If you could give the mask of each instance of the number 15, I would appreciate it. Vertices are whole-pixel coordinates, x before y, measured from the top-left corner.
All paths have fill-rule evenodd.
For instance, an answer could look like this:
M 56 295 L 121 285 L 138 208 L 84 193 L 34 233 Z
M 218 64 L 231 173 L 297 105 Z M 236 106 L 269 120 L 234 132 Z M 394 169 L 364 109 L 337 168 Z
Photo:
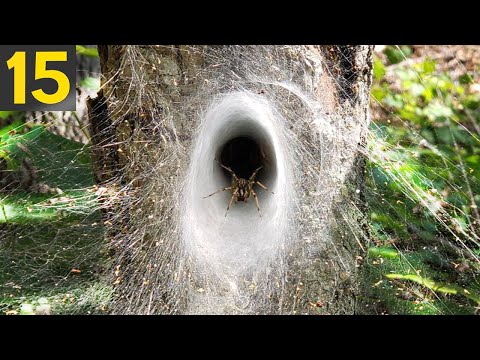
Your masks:
M 56 92 L 52 94 L 47 94 L 42 89 L 32 90 L 32 95 L 40 102 L 46 104 L 55 104 L 64 100 L 68 95 L 70 88 L 70 82 L 68 78 L 63 72 L 56 70 L 46 70 L 47 61 L 67 61 L 67 52 L 63 51 L 51 52 L 36 52 L 35 69 L 35 80 L 47 78 L 55 80 L 58 84 L 58 88 Z M 23 51 L 18 51 L 7 61 L 8 69 L 14 69 L 14 104 L 25 104 L 26 90 L 26 53 Z

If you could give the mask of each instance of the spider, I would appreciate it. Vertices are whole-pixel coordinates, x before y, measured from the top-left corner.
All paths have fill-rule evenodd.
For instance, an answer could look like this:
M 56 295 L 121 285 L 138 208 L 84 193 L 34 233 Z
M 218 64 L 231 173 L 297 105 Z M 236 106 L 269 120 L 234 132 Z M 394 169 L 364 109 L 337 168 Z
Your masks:
M 251 195 L 253 195 L 256 202 L 256 206 L 261 218 L 259 202 L 257 195 L 253 189 L 253 185 L 257 184 L 265 190 L 269 191 L 273 194 L 275 193 L 269 190 L 268 188 L 257 180 L 255 178 L 259 170 L 263 168 L 263 166 L 261 166 L 255 170 L 248 180 L 243 178 L 238 178 L 231 168 L 225 166 L 219 162 L 219 165 L 228 171 L 232 176 L 232 181 L 231 186 L 220 189 L 209 195 L 202 198 L 206 198 L 226 190 L 231 190 L 232 194 L 225 215 L 226 218 L 229 209 L 235 199 L 235 202 L 240 201 L 247 202 Z

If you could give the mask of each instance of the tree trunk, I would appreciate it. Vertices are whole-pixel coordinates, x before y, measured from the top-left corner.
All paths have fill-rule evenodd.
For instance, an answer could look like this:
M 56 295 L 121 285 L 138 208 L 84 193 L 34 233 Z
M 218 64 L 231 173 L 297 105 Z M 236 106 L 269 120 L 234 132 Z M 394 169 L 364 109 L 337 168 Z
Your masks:
M 104 88 L 90 104 L 90 127 L 97 180 L 107 189 L 104 206 L 113 259 L 112 280 L 115 290 L 114 313 L 271 313 L 286 314 L 359 312 L 360 269 L 368 237 L 365 231 L 365 206 L 363 197 L 364 149 L 368 124 L 368 104 L 372 65 L 370 46 L 99 46 Z M 226 212 L 232 194 L 229 190 L 204 198 L 218 189 L 229 187 L 233 175 L 219 164 L 230 168 L 240 178 L 248 178 L 259 168 L 256 179 L 275 193 L 269 193 L 256 184 L 253 188 L 259 199 L 259 212 L 252 195 L 248 202 L 234 202 Z

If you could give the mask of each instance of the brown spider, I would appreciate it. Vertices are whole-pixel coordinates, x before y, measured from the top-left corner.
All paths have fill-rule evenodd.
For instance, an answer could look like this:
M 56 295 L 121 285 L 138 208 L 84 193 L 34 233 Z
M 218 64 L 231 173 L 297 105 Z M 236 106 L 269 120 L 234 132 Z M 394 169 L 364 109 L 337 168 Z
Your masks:
M 227 190 L 231 190 L 232 195 L 226 210 L 225 217 L 227 216 L 229 208 L 235 199 L 235 202 L 240 201 L 247 202 L 251 195 L 253 195 L 255 199 L 257 208 L 261 217 L 259 203 L 257 195 L 253 189 L 253 185 L 257 184 L 265 190 L 275 194 L 271 191 L 265 186 L 257 180 L 255 178 L 259 170 L 263 168 L 263 166 L 261 166 L 255 170 L 248 180 L 243 178 L 239 178 L 230 168 L 223 165 L 224 164 L 219 163 L 222 167 L 232 174 L 232 183 L 230 187 L 226 187 L 222 189 L 218 190 L 211 194 L 202 198 L 209 197 L 217 193 Z

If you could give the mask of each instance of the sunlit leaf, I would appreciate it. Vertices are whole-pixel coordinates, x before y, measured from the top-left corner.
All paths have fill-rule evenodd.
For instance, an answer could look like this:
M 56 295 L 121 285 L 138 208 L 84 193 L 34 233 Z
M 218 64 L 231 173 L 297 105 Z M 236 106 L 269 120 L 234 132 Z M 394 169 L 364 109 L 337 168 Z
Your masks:
M 409 91 L 413 96 L 417 97 L 423 94 L 425 90 L 425 88 L 422 84 L 416 83 L 412 83 L 410 87 L 409 85 Z
M 368 249 L 368 251 L 371 256 L 375 256 L 380 257 L 392 259 L 396 258 L 400 256 L 398 252 L 395 249 L 387 247 L 372 247 Z
M 430 59 L 426 60 L 422 63 L 423 71 L 426 74 L 430 74 L 434 72 L 436 67 L 436 65 L 435 61 L 434 61 Z
M 474 291 L 470 289 L 465 289 L 457 285 L 453 284 L 437 282 L 431 279 L 420 277 L 422 276 L 411 274 L 388 274 L 384 275 L 389 279 L 404 280 L 412 281 L 432 290 L 437 291 L 448 294 L 459 294 L 464 296 L 480 304 L 480 296 Z
M 93 90 L 97 91 L 100 87 L 100 80 L 92 77 L 86 77 L 79 82 L 79 86 L 80 86 L 89 90 Z
M 376 58 L 374 61 L 373 67 L 373 71 L 374 77 L 376 80 L 380 80 L 385 74 L 386 73 L 385 66 L 380 60 Z
M 435 121 L 442 121 L 452 116 L 453 112 L 451 108 L 445 105 L 439 101 L 433 101 L 427 105 L 428 106 L 424 108 L 424 113 L 430 120 Z
M 76 45 L 76 52 L 77 54 L 86 56 L 91 57 L 97 57 L 99 56 L 98 51 L 96 48 L 88 48 L 84 46 L 80 45 Z
M 476 166 L 480 165 L 480 155 L 473 155 L 466 157 L 464 160 L 471 166 Z

